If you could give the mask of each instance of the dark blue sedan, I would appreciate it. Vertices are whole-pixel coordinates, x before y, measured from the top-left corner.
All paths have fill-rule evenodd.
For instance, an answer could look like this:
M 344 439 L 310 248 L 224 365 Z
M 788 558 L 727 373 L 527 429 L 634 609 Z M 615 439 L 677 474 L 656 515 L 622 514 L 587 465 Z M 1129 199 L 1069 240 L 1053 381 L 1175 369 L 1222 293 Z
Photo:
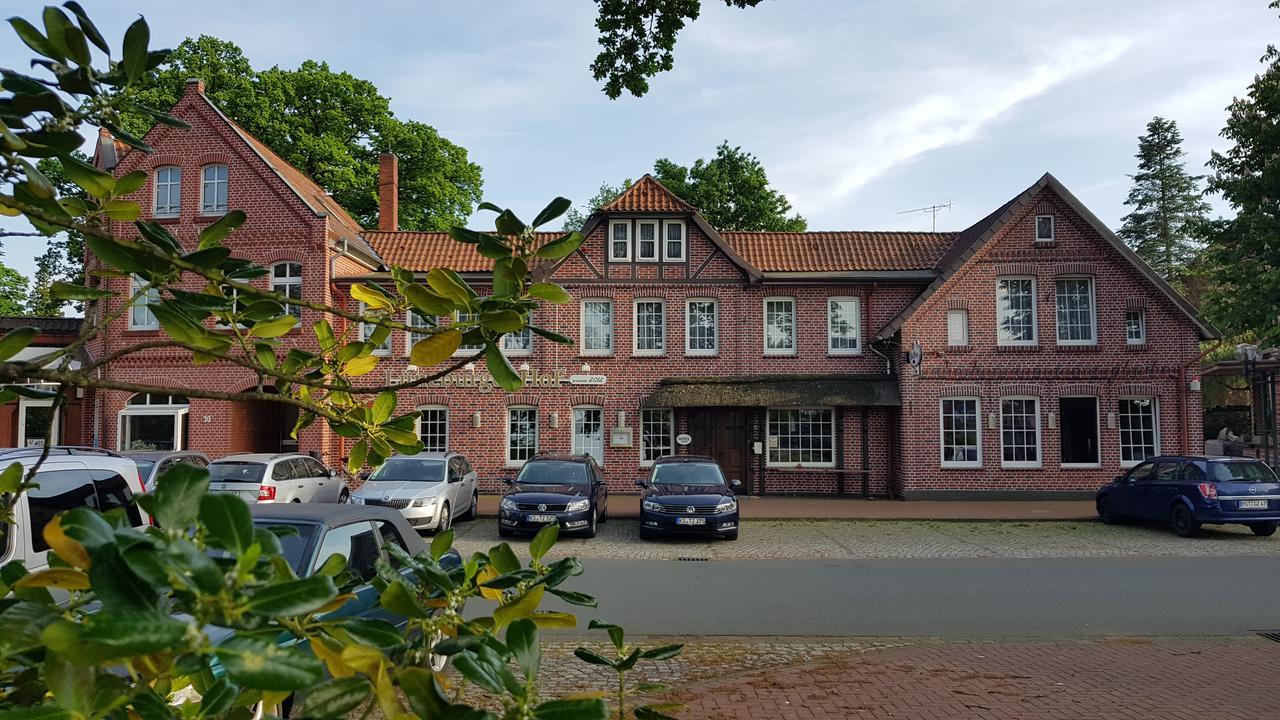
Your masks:
M 1202 524 L 1244 524 L 1257 536 L 1272 536 L 1280 522 L 1280 479 L 1265 463 L 1251 458 L 1208 456 L 1162 456 L 1146 460 L 1101 488 L 1096 495 L 1097 511 L 1102 522 L 1112 523 L 1127 519 L 1167 521 L 1178 535 L 1188 537 L 1196 535 Z
M 562 532 L 574 532 L 590 539 L 597 534 L 597 525 L 607 520 L 608 489 L 601 468 L 591 455 L 538 455 L 525 462 L 516 478 L 503 480 L 510 488 L 500 502 L 499 521 L 499 534 L 505 538 L 518 533 L 535 533 L 548 524 L 558 524 Z
M 683 455 L 663 457 L 655 460 L 649 478 L 636 481 L 642 489 L 640 521 L 640 538 L 650 539 L 663 534 L 706 534 L 736 540 L 739 533 L 739 510 L 735 490 L 742 486 L 737 479 L 727 481 L 715 459 L 701 456 Z

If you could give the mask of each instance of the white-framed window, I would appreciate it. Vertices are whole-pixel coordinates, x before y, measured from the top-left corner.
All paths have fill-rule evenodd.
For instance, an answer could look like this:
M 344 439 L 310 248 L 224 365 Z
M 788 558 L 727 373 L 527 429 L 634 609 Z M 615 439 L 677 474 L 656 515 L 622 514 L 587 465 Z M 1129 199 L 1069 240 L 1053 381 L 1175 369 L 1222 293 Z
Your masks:
M 43 399 L 20 397 L 18 403 L 17 447 L 39 447 L 57 445 L 60 440 L 60 413 L 55 410 L 52 398 Z M 48 389 L 56 390 L 57 386 L 48 386 Z
M 177 166 L 165 166 L 156 169 L 154 177 L 154 196 L 153 213 L 154 217 L 177 217 L 180 213 L 181 168 Z
M 527 325 L 519 331 L 503 335 L 502 339 L 501 348 L 504 354 L 508 356 L 527 356 L 532 354 L 533 337 L 533 333 L 528 324 Z
M 668 408 L 651 408 L 640 410 L 640 466 L 645 467 L 651 466 L 654 460 L 674 453 L 674 412 Z
M 812 467 L 834 467 L 835 461 L 834 412 L 829 408 L 789 408 L 785 409 L 768 409 L 767 414 L 768 446 L 767 460 L 770 466 Z
M 1002 467 L 1021 468 L 1041 467 L 1042 463 L 1041 456 L 1041 439 L 1039 413 L 1039 399 L 1034 397 L 1004 397 L 1000 399 L 1001 405 L 1000 417 L 1002 458 Z
M 1119 430 L 1120 460 L 1122 467 L 1131 467 L 1159 454 L 1159 441 L 1158 404 L 1156 398 L 1142 397 L 1128 397 L 1118 399 L 1117 414 L 1117 425 Z
M 1146 314 L 1144 310 L 1139 309 L 1126 311 L 1125 319 L 1126 327 L 1126 343 L 1130 345 L 1141 345 L 1146 343 Z
M 697 355 L 710 356 L 718 354 L 718 302 L 713 299 L 694 298 L 686 302 L 686 355 Z
M 660 299 L 637 299 L 634 304 L 634 334 L 633 353 L 637 355 L 652 356 L 663 355 L 665 351 L 665 302 Z
M 954 347 L 961 347 L 968 346 L 969 342 L 968 311 L 964 309 L 952 309 L 947 312 L 947 327 L 948 345 Z
M 631 256 L 630 252 L 631 244 L 631 222 L 624 220 L 619 221 L 610 221 L 609 226 L 609 260 L 614 261 L 629 261 Z
M 978 468 L 982 466 L 981 447 L 981 403 L 977 397 L 945 397 L 940 399 L 940 432 L 941 466 L 945 468 Z
M 423 452 L 443 452 L 448 449 L 449 429 L 449 419 L 448 408 L 443 406 L 424 406 L 419 408 L 418 433 L 423 444 Z
M 154 451 L 187 450 L 189 403 L 185 396 L 153 394 L 138 394 L 131 397 L 124 408 L 118 414 L 118 430 L 117 445 L 119 451 Z
M 151 287 L 146 290 L 144 294 L 140 295 L 130 308 L 129 321 L 129 330 L 154 330 L 159 329 L 159 322 L 149 306 L 160 301 L 160 293 L 157 288 Z M 130 282 L 130 297 L 137 295 L 147 283 L 143 278 L 133 275 Z
M 763 302 L 764 330 L 764 354 L 792 355 L 796 353 L 795 299 L 786 297 L 766 297 Z
M 861 354 L 860 331 L 860 299 L 856 297 L 833 297 L 828 299 L 828 354 Z
M 537 453 L 539 432 L 537 408 L 526 406 L 513 406 L 508 408 L 506 464 L 510 466 L 518 467 Z
M 673 220 L 664 222 L 663 258 L 667 261 L 684 261 L 686 245 L 686 226 L 684 221 Z
M 1085 277 L 1057 278 L 1056 288 L 1057 341 L 1059 345 L 1096 345 L 1096 322 L 1093 278 Z
M 272 291 L 290 299 L 302 300 L 302 264 L 298 262 L 285 261 L 276 263 L 272 266 L 271 287 Z M 286 311 L 300 319 L 302 309 L 300 305 L 286 305 Z
M 1050 242 L 1055 240 L 1055 219 L 1053 215 L 1038 215 L 1035 219 L 1036 242 Z
M 599 465 L 604 466 L 604 428 L 603 409 L 599 407 L 577 407 L 572 409 L 572 431 L 571 450 L 572 454 L 589 455 L 594 458 Z
M 410 354 L 414 345 L 427 338 L 438 324 L 438 320 L 433 317 L 424 316 L 410 309 L 406 314 L 406 325 L 412 328 L 421 328 L 420 332 L 412 329 L 407 332 L 406 355 Z
M 483 343 L 473 343 L 463 342 L 455 352 L 453 356 L 466 355 L 472 355 L 485 347 Z M 474 313 L 454 313 L 453 320 L 454 323 L 476 323 L 479 319 L 479 315 Z
M 228 169 L 226 165 L 215 164 L 206 166 L 202 170 L 201 202 L 200 213 L 208 215 L 225 213 L 228 208 Z
M 613 353 L 613 305 L 611 300 L 584 300 L 581 304 L 581 333 L 582 343 L 580 351 L 582 355 L 608 355 Z
M 374 323 L 366 323 L 362 322 L 360 326 L 360 337 L 362 341 L 369 342 L 374 333 L 377 329 L 378 325 Z M 389 355 L 392 350 L 392 345 L 391 334 L 388 334 L 387 338 L 373 350 L 373 355 Z M 367 311 L 367 306 L 362 300 L 359 304 L 359 313 L 363 316 Z
M 1035 279 L 1030 277 L 1002 277 L 996 279 L 996 292 L 998 345 L 1035 345 L 1038 339 L 1037 335 Z
M 637 222 L 636 255 L 636 261 L 653 262 L 658 260 L 659 228 L 659 222 L 655 220 Z

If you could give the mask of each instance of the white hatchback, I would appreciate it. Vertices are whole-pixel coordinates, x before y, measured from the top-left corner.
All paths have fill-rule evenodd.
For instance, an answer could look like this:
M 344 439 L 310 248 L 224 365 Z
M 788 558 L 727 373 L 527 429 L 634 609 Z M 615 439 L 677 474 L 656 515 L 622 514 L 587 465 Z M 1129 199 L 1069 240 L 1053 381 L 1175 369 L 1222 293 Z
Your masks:
M 228 456 L 209 463 L 210 492 L 235 493 L 250 504 L 258 503 L 313 502 L 338 503 L 347 501 L 349 493 L 344 481 L 335 470 L 328 468 L 314 458 L 300 453 L 249 453 Z
M 351 495 L 351 503 L 386 506 L 398 509 L 415 529 L 438 532 L 449 529 L 454 518 L 470 519 L 475 517 L 478 501 L 476 473 L 463 455 L 451 452 L 427 452 L 412 456 L 393 456 L 366 478 L 366 482 Z

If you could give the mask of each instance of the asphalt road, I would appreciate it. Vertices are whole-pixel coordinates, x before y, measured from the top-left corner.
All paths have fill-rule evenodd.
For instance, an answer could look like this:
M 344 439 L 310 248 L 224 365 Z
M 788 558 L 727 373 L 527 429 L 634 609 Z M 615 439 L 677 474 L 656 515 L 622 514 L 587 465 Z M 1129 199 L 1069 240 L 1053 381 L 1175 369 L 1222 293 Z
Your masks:
M 568 586 L 597 596 L 599 609 L 558 607 L 558 600 L 543 605 L 548 609 L 567 609 L 578 614 L 582 628 L 591 617 L 620 622 L 632 634 L 698 636 L 815 636 L 987 638 L 1078 637 L 1121 635 L 1236 636 L 1280 627 L 1280 565 L 1275 558 L 1245 556 L 1206 558 L 1103 558 L 848 560 L 722 560 L 700 561 L 584 559 L 586 573 Z

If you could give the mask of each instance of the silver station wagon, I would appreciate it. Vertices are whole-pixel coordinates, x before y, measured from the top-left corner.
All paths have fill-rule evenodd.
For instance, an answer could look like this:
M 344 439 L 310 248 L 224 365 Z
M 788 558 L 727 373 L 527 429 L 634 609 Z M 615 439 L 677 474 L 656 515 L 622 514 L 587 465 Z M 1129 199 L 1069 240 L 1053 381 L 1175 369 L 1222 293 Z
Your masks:
M 393 456 L 368 477 L 366 481 L 350 498 L 353 503 L 385 506 L 398 509 L 415 529 L 439 532 L 448 529 L 454 518 L 474 519 L 478 500 L 475 471 L 465 457 L 453 452 L 425 452 L 414 456 Z
M 346 502 L 350 494 L 343 480 L 337 473 L 310 456 L 296 453 L 268 454 L 267 453 L 231 455 L 209 463 L 210 491 L 236 493 L 248 503 L 297 503 L 318 502 L 331 503 Z

